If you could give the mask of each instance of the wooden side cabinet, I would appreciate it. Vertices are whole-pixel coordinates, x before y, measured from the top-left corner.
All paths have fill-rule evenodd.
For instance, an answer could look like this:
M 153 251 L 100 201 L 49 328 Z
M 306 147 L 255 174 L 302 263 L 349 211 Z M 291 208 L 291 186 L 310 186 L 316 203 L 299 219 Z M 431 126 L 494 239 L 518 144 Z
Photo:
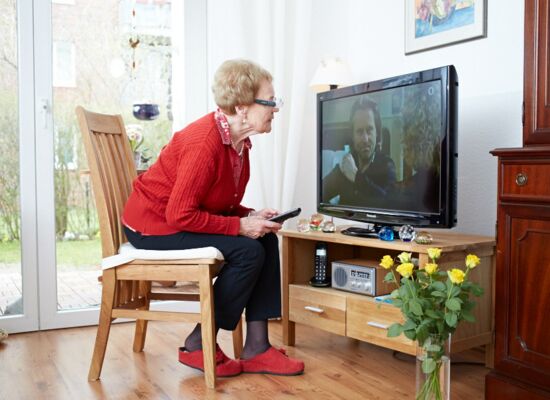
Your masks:
M 550 0 L 525 0 L 524 57 L 524 95 L 523 142 L 524 146 L 550 145 L 550 105 L 548 101 L 550 97 L 550 71 L 549 67 L 550 53 L 550 31 L 549 27 L 550 5 Z
M 502 149 L 491 152 L 499 158 L 497 252 L 496 283 L 496 333 L 495 368 L 486 378 L 486 399 L 550 399 L 550 188 L 550 148 L 525 147 L 520 149 Z
M 485 296 L 476 300 L 478 304 L 475 310 L 476 323 L 463 323 L 452 337 L 451 352 L 459 352 L 472 347 L 486 346 L 486 364 L 492 367 L 493 345 L 493 281 L 495 240 L 491 237 L 459 234 L 440 231 L 434 231 L 435 242 L 429 246 L 399 241 L 386 242 L 378 239 L 358 238 L 335 233 L 310 232 L 302 233 L 291 230 L 282 230 L 283 285 L 283 342 L 287 345 L 295 345 L 295 324 L 300 323 L 337 334 L 350 337 L 409 354 L 415 354 L 415 343 L 404 337 L 387 338 L 387 329 L 392 323 L 402 321 L 401 311 L 390 304 L 376 302 L 372 297 L 329 288 L 314 288 L 307 284 L 314 273 L 314 259 L 316 242 L 327 242 L 328 261 L 356 259 L 369 260 L 377 264 L 384 254 L 389 254 L 395 257 L 402 251 L 412 252 L 422 266 L 428 261 L 427 248 L 432 247 L 442 248 L 443 254 L 439 264 L 442 269 L 463 265 L 467 253 L 475 253 L 481 258 L 481 264 L 469 275 L 485 289 Z

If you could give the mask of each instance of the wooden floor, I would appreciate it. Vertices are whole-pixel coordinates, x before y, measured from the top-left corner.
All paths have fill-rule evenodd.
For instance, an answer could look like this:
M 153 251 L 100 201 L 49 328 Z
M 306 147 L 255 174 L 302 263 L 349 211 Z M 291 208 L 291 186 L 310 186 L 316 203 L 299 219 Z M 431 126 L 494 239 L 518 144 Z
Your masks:
M 91 383 L 86 380 L 96 331 L 95 327 L 77 328 L 11 335 L 6 342 L 0 344 L 0 399 L 245 399 L 414 399 L 415 364 L 409 356 L 395 358 L 391 351 L 351 339 L 297 325 L 296 346 L 287 348 L 288 355 L 304 359 L 306 367 L 304 375 L 293 377 L 246 374 L 231 378 L 219 379 L 216 390 L 206 390 L 202 373 L 177 363 L 177 347 L 182 344 L 182 339 L 191 329 L 193 325 L 161 322 L 152 322 L 149 326 L 145 349 L 142 353 L 132 353 L 133 323 L 117 324 L 112 328 L 101 380 Z M 461 399 L 474 400 L 483 398 L 484 378 L 488 370 L 484 366 L 455 364 L 451 369 L 451 396 L 453 400 Z M 481 351 L 470 351 L 463 354 L 454 355 L 452 361 L 484 361 Z M 280 326 L 279 322 L 270 322 L 270 333 L 272 344 L 281 346 Z M 221 331 L 219 338 L 220 346 L 231 356 L 231 333 Z

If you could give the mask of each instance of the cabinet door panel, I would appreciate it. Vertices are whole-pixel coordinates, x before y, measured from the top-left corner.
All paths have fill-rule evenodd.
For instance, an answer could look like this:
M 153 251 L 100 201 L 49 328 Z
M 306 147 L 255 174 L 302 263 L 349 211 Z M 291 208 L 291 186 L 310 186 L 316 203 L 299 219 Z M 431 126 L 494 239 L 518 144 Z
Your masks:
M 544 387 L 550 387 L 550 342 L 547 337 L 550 330 L 550 297 L 547 292 L 550 287 L 550 253 L 548 249 L 550 245 L 550 209 L 546 207 L 519 206 L 502 206 L 498 220 L 505 223 L 499 236 L 499 255 L 502 259 L 497 270 L 496 280 L 504 282 L 505 293 L 499 292 L 497 298 L 505 297 L 507 301 L 497 302 L 497 332 L 503 332 L 500 328 L 506 326 L 504 337 L 497 335 L 497 362 L 504 370 L 520 379 L 525 379 Z

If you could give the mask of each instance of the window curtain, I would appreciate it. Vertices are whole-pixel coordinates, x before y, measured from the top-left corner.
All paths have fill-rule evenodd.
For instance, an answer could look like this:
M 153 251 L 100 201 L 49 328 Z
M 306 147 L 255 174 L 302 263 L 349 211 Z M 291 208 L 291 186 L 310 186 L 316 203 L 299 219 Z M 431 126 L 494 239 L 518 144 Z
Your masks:
M 284 107 L 276 114 L 271 133 L 251 136 L 253 147 L 251 153 L 251 178 L 243 201 L 244 205 L 258 209 L 266 207 L 272 207 L 283 211 L 301 204 L 295 204 L 295 187 L 301 185 L 299 168 L 300 154 L 306 151 L 311 152 L 316 149 L 303 149 L 304 135 L 315 135 L 311 131 L 311 124 L 305 121 L 304 116 L 307 112 L 311 113 L 311 106 L 313 94 L 309 87 L 311 69 L 305 61 L 310 59 L 312 0 L 209 0 L 207 14 L 208 72 L 209 105 L 212 111 L 216 107 L 210 90 L 213 76 L 220 64 L 227 59 L 238 58 L 249 59 L 261 65 L 272 73 L 276 96 L 285 99 Z

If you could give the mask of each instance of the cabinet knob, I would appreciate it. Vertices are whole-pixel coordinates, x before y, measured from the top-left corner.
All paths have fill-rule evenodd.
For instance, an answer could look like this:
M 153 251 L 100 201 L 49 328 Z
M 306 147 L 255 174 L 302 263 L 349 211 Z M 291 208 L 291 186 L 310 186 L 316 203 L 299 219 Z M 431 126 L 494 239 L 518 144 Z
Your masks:
M 515 181 L 518 186 L 523 186 L 527 184 L 528 178 L 526 174 L 522 173 L 518 173 L 516 176 Z

